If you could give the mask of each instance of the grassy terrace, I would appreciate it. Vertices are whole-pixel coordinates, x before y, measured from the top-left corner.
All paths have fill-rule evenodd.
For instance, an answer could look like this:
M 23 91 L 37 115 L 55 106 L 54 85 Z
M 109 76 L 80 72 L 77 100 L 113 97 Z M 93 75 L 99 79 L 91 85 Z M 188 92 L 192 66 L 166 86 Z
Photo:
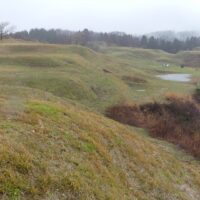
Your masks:
M 77 101 L 95 110 L 102 112 L 111 105 L 121 102 L 129 101 L 140 102 L 152 101 L 155 99 L 161 99 L 163 95 L 168 92 L 191 93 L 194 89 L 196 85 L 189 83 L 185 84 L 160 80 L 154 76 L 161 73 L 175 72 L 186 73 L 190 73 L 194 75 L 194 79 L 200 75 L 199 70 L 188 68 L 181 69 L 179 66 L 181 59 L 179 55 L 173 56 L 160 51 L 146 50 L 123 48 L 112 48 L 102 49 L 102 53 L 98 53 L 86 48 L 75 46 L 64 46 L 35 43 L 18 43 L 5 43 L 0 45 L 0 85 L 15 85 L 22 86 L 44 90 L 52 93 L 57 96 Z M 170 67 L 166 69 L 161 66 L 162 62 L 167 63 L 171 63 Z M 140 91 L 145 90 L 145 92 Z
M 174 72 L 192 73 L 194 81 L 198 81 L 199 71 L 191 68 L 180 69 L 181 57 L 176 55 L 170 55 L 160 51 L 143 50 L 123 48 L 111 48 L 103 49 L 98 53 L 86 48 L 75 46 L 64 46 L 35 43 L 27 43 L 20 41 L 11 41 L 0 44 L 0 167 L 0 198 L 5 200 L 28 199 L 75 199 L 91 199 L 170 200 L 198 200 L 200 196 L 200 166 L 198 161 L 178 148 L 166 142 L 150 138 L 144 130 L 123 125 L 107 118 L 102 115 L 106 108 L 117 103 L 133 101 L 137 103 L 162 99 L 162 95 L 167 92 L 175 92 L 189 94 L 195 89 L 195 83 L 178 83 L 160 80 L 154 77 L 159 73 Z M 170 62 L 172 66 L 167 69 L 162 69 L 160 62 Z M 146 90 L 141 93 L 137 90 Z

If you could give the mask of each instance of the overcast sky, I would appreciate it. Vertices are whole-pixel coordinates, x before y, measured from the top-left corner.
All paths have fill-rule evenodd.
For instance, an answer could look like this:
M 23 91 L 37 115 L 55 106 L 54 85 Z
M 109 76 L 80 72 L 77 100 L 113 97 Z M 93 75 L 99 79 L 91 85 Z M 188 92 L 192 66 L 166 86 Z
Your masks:
M 17 30 L 28 29 L 37 27 L 52 28 L 59 28 L 71 30 L 80 30 L 87 28 L 91 30 L 108 32 L 113 31 L 121 31 L 129 33 L 137 34 L 151 32 L 161 30 L 173 30 L 177 31 L 186 30 L 200 30 L 200 0 L 0 0 L 1 2 L 0 21 L 8 21 L 17 27 Z

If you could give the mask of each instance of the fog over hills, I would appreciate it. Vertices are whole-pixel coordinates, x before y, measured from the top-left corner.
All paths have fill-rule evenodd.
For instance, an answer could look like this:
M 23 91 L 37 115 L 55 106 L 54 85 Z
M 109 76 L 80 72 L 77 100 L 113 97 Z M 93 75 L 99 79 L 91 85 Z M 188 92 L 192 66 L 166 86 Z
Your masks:
M 169 41 L 171 41 L 175 39 L 183 40 L 184 41 L 189 38 L 194 37 L 198 37 L 200 36 L 200 32 L 198 31 L 185 31 L 177 32 L 170 30 L 166 31 L 158 31 L 147 34 L 147 36 L 151 37 L 152 36 L 159 39 L 163 39 Z

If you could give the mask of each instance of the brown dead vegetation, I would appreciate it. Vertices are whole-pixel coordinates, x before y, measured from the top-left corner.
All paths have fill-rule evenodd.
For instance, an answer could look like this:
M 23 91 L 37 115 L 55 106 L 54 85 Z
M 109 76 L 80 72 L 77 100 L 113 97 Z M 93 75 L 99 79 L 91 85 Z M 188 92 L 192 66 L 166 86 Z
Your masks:
M 196 92 L 193 94 L 193 99 L 198 103 L 200 103 L 200 88 L 198 88 L 194 91 Z
M 124 76 L 123 75 L 122 80 L 129 83 L 132 83 L 143 84 L 148 82 L 144 79 L 138 77 L 130 76 Z
M 158 103 L 156 102 L 152 103 L 148 103 L 141 105 L 118 105 L 108 109 L 106 113 L 108 117 L 125 124 L 146 128 L 149 130 L 151 136 L 158 138 L 164 139 L 175 144 L 184 149 L 188 152 L 192 153 L 196 157 L 200 157 L 200 112 L 199 105 L 192 99 L 188 97 L 179 97 L 175 95 L 170 95 L 166 96 L 167 103 Z
M 112 72 L 106 69 L 103 69 L 103 72 L 108 73 L 112 73 Z

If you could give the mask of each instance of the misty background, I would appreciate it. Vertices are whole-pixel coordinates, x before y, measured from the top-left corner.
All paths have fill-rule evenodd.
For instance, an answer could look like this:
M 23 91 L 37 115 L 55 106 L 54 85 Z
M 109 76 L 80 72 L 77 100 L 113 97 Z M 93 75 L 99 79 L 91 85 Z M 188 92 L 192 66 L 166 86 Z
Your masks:
M 35 27 L 48 29 L 57 28 L 77 31 L 86 28 L 98 32 L 122 31 L 131 34 L 141 34 L 164 30 L 185 31 L 200 31 L 200 23 L 197 22 L 200 20 L 200 11 L 199 13 L 200 2 L 196 0 L 119 0 L 74 0 L 28 0 L 7 0 L 1 2 L 0 21 L 9 21 L 11 24 L 16 26 L 16 30 L 20 31 L 25 29 L 28 30 Z

